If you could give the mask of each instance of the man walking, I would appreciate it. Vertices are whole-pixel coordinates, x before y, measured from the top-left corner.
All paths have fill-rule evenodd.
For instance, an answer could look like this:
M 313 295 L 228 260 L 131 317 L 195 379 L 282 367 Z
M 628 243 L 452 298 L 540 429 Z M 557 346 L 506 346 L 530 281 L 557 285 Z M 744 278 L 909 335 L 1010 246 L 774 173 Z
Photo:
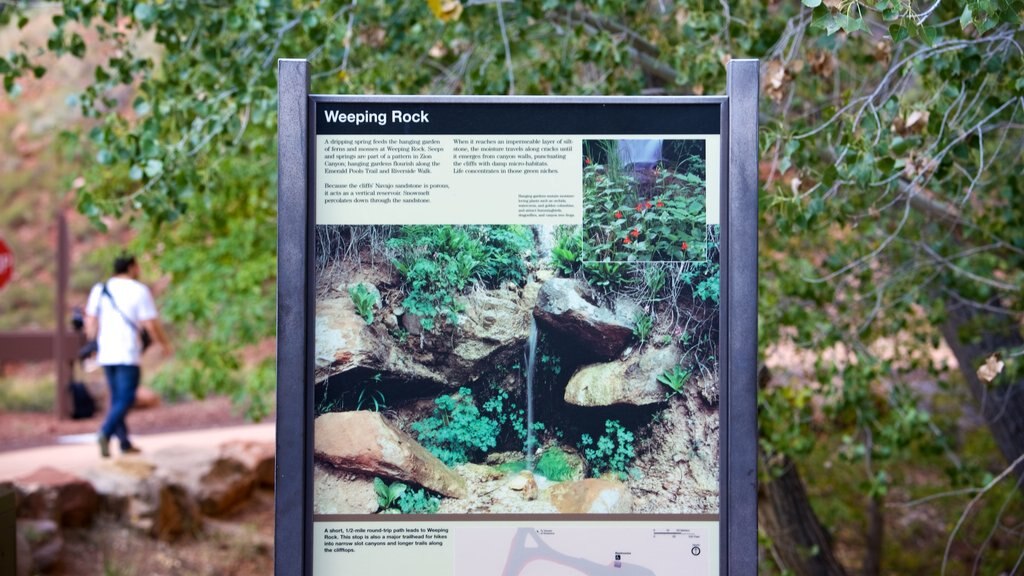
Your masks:
M 86 307 L 86 335 L 97 342 L 97 363 L 103 367 L 108 383 L 110 398 L 107 416 L 100 429 L 98 438 L 101 455 L 106 459 L 110 454 L 110 437 L 117 437 L 122 454 L 139 452 L 129 440 L 125 417 L 134 403 L 140 379 L 140 361 L 143 350 L 143 331 L 147 332 L 168 356 L 171 352 L 171 346 L 160 322 L 150 289 L 139 281 L 139 266 L 133 256 L 123 255 L 115 259 L 113 269 L 114 275 L 106 282 L 95 286 L 90 293 Z

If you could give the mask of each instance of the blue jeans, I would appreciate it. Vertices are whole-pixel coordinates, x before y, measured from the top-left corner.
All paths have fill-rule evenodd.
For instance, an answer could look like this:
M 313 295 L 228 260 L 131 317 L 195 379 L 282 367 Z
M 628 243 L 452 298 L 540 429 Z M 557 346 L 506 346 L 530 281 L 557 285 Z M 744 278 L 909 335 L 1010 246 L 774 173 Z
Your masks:
M 125 420 L 128 411 L 135 402 L 136 394 L 140 379 L 140 368 L 136 365 L 109 365 L 104 367 L 110 394 L 110 400 L 108 413 L 100 431 L 103 436 L 108 438 L 115 437 L 119 440 L 122 449 L 132 447 L 128 437 L 128 431 Z

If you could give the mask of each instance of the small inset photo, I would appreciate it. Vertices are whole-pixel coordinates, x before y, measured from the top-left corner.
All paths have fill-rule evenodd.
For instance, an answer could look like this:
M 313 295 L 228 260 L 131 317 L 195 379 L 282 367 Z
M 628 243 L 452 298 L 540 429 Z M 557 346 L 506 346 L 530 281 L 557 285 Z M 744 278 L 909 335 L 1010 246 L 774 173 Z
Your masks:
M 586 140 L 583 144 L 583 224 L 580 230 L 584 261 L 628 262 L 685 261 L 706 260 L 709 242 L 707 220 L 706 181 L 706 142 L 702 140 L 622 139 L 618 140 Z

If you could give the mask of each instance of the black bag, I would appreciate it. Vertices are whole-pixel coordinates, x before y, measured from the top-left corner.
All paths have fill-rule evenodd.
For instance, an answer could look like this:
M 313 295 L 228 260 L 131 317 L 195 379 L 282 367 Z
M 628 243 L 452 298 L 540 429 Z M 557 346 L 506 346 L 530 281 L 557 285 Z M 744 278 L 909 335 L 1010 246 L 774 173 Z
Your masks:
M 72 409 L 71 418 L 76 420 L 92 418 L 96 411 L 96 404 L 94 399 L 82 382 L 73 381 L 68 384 L 70 390 L 72 401 Z
M 97 353 L 98 349 L 98 345 L 96 340 L 89 340 L 86 344 L 81 347 L 78 353 L 78 359 L 81 361 L 91 357 Z

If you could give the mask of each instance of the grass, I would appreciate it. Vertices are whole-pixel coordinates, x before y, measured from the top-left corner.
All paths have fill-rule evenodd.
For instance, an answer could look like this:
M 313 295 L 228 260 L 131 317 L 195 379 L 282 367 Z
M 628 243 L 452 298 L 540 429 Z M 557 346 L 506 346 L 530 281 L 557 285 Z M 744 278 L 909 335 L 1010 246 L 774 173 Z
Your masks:
M 0 377 L 0 411 L 23 412 L 52 412 L 54 404 L 54 381 L 52 377 L 35 378 L 21 377 Z

